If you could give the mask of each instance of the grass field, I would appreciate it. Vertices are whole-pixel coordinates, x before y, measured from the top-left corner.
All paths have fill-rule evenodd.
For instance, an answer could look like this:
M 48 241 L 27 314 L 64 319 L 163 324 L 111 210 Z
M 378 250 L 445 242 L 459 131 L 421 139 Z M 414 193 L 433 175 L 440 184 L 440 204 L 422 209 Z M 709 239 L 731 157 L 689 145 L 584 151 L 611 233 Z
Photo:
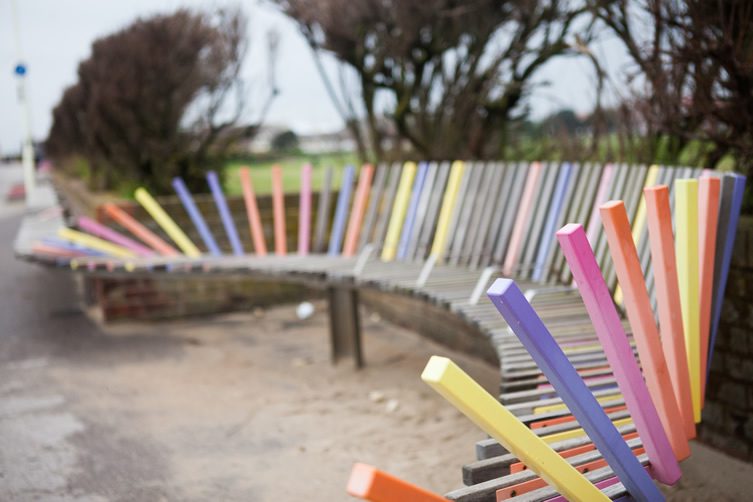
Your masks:
M 313 166 L 312 185 L 314 190 L 318 190 L 322 184 L 326 167 L 335 167 L 333 182 L 335 188 L 340 186 L 343 168 L 348 164 L 359 165 L 354 153 L 334 153 L 320 155 L 297 155 L 274 160 L 275 161 L 250 162 L 239 160 L 229 162 L 226 167 L 225 176 L 225 189 L 228 196 L 242 195 L 238 171 L 241 166 L 248 166 L 251 170 L 251 176 L 255 192 L 259 194 L 271 193 L 271 170 L 274 165 L 280 165 L 283 172 L 283 183 L 285 192 L 295 193 L 299 191 L 300 185 L 300 167 L 307 162 Z

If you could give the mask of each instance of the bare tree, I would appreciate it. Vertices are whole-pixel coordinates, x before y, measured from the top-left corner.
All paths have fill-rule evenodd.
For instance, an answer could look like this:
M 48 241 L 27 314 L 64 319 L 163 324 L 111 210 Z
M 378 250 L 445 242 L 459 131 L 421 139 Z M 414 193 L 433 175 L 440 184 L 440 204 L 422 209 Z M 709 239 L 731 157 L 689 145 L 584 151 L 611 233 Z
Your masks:
M 477 0 L 466 2 L 451 0 L 277 0 L 283 11 L 296 20 L 314 52 L 328 89 L 365 156 L 367 150 L 381 158 L 383 130 L 380 126 L 380 104 L 402 138 L 407 139 L 421 157 L 434 158 L 470 156 L 480 158 L 499 155 L 505 146 L 508 125 L 525 111 L 523 104 L 531 90 L 533 75 L 552 57 L 575 53 L 569 42 L 575 23 L 586 10 L 583 4 L 554 0 Z M 336 75 L 328 75 L 320 59 L 322 53 L 331 53 L 357 76 L 355 93 L 349 92 L 342 70 Z M 362 113 L 366 124 L 366 138 L 358 124 Z M 589 26 L 585 23 L 581 26 L 584 40 L 589 38 Z
M 240 10 L 232 9 L 208 13 L 179 10 L 172 14 L 140 19 L 118 32 L 95 41 L 89 58 L 79 65 L 77 83 L 66 91 L 54 112 L 54 121 L 48 140 L 49 152 L 58 157 L 74 153 L 84 156 L 98 175 L 100 188 L 108 188 L 117 180 L 146 184 L 158 192 L 169 191 L 170 179 L 180 174 L 190 186 L 203 186 L 203 173 L 221 163 L 226 152 L 239 137 L 254 133 L 256 126 L 236 127 L 246 109 L 247 88 L 239 75 L 246 50 L 246 18 Z M 277 91 L 272 77 L 270 91 L 258 120 L 262 118 Z M 275 40 L 270 49 L 276 48 Z
M 630 76 L 638 91 L 637 108 L 644 117 L 648 135 L 654 137 L 654 155 L 660 143 L 670 156 L 678 156 L 691 141 L 698 140 L 709 144 L 709 148 L 702 149 L 698 160 L 711 169 L 728 153 L 734 156 L 740 170 L 753 174 L 753 3 L 741 0 L 646 0 L 638 2 L 623 0 L 594 0 L 590 6 L 595 15 L 619 37 L 636 66 L 636 71 Z

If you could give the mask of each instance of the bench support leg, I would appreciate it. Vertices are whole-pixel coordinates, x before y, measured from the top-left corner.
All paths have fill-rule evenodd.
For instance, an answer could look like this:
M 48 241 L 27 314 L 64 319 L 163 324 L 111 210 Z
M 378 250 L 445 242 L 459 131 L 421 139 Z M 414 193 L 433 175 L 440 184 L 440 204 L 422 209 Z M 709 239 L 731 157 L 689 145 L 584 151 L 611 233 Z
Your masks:
M 331 355 L 333 365 L 343 358 L 352 357 L 356 368 L 363 368 L 363 361 L 361 345 L 361 335 L 359 311 L 358 293 L 356 289 L 347 285 L 336 285 L 328 287 L 328 294 L 330 325 Z

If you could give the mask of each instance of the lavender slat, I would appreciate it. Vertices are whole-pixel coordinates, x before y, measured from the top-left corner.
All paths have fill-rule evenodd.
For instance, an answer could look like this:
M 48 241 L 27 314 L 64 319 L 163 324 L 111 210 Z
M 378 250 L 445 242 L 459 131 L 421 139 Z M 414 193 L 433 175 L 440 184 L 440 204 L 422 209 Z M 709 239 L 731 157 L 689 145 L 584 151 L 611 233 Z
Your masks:
M 397 259 L 404 260 L 407 254 L 409 245 L 416 219 L 417 211 L 427 173 L 429 167 L 427 162 L 420 162 L 418 168 L 418 172 L 414 184 L 407 214 L 403 225 L 402 232 L 398 246 Z
M 353 187 L 353 182 L 355 169 L 352 165 L 348 165 L 345 169 L 341 185 L 334 217 L 327 255 L 335 256 L 340 253 L 342 245 L 350 200 Z
M 562 212 L 565 195 L 571 179 L 573 171 L 573 166 L 569 163 L 565 163 L 560 170 L 556 184 L 550 211 L 547 216 L 547 220 L 542 231 L 541 241 L 534 264 L 534 268 L 532 278 L 535 282 L 540 282 L 545 274 L 544 263 L 554 240 L 555 225 L 559 215 Z
M 487 293 L 492 302 L 508 323 L 579 423 L 586 432 L 630 493 L 636 500 L 647 501 L 660 501 L 664 498 L 609 418 L 516 284 L 512 279 L 497 279 Z
M 172 180 L 172 185 L 179 197 L 183 205 L 211 255 L 219 257 L 222 253 L 216 242 L 201 213 L 195 203 L 189 191 L 181 178 L 177 177 Z
M 238 233 L 218 179 L 216 172 L 210 170 L 206 176 L 212 195 L 221 217 L 225 231 L 229 240 L 234 254 L 237 255 L 243 255 L 244 251 L 239 238 Z

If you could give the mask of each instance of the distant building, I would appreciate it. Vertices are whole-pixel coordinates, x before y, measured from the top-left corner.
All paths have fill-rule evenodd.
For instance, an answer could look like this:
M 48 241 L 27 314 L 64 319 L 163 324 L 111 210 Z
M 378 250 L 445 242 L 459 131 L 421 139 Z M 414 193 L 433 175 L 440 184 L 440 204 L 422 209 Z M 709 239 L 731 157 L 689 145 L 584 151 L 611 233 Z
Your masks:
M 332 152 L 346 152 L 355 151 L 356 144 L 348 130 L 343 130 L 334 132 L 306 134 L 298 134 L 299 149 L 305 154 L 318 154 Z M 242 140 L 238 145 L 238 149 L 243 152 L 253 154 L 267 154 L 273 151 L 273 142 L 276 137 L 290 130 L 290 128 L 282 125 L 262 125 L 251 138 Z
M 253 154 L 266 154 L 272 151 L 272 142 L 275 137 L 282 133 L 286 132 L 290 128 L 280 125 L 261 125 L 250 138 L 244 139 L 238 144 L 238 149 L 243 152 Z
M 348 130 L 343 130 L 336 132 L 303 135 L 299 135 L 299 147 L 302 152 L 309 154 L 318 154 L 332 152 L 351 152 L 356 150 L 356 144 Z

